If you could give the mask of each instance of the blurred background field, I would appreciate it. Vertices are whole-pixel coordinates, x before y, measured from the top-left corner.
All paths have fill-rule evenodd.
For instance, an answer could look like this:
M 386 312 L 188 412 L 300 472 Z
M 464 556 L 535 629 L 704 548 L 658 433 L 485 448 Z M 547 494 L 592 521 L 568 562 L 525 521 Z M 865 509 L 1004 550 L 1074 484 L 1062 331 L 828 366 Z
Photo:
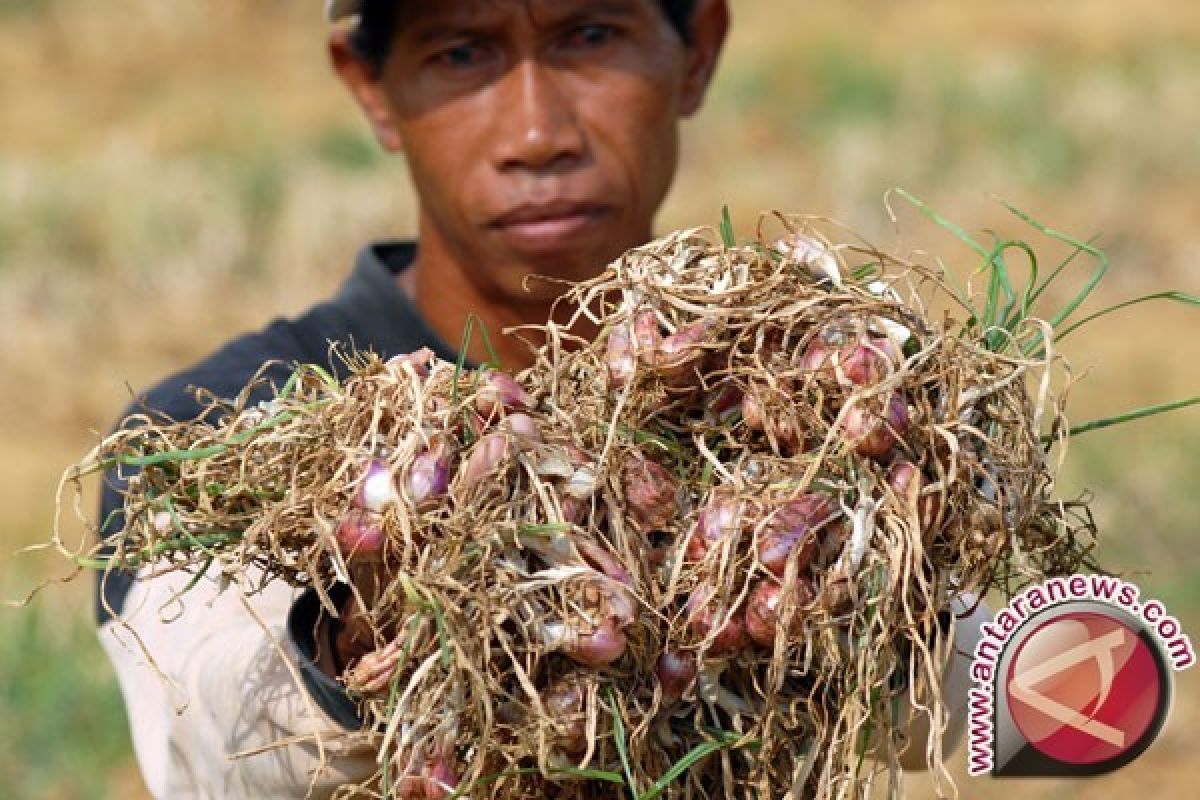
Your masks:
M 411 234 L 414 216 L 402 161 L 383 158 L 326 67 L 317 1 L 165 3 L 146 0 L 0 0 L 0 508 L 0 596 L 13 600 L 66 566 L 45 554 L 14 554 L 21 547 L 48 539 L 56 478 L 111 425 L 130 393 L 275 315 L 295 313 L 333 290 L 365 239 Z M 882 203 L 888 187 L 904 186 L 975 234 L 1033 235 L 992 198 L 994 194 L 1079 237 L 1099 236 L 1114 265 L 1101 301 L 1173 287 L 1200 295 L 1200 6 L 1188 0 L 1060 0 L 1056 2 L 735 0 L 733 38 L 706 109 L 685 127 L 685 162 L 659 228 L 713 222 L 725 202 L 747 234 L 758 210 L 775 208 L 833 215 L 884 247 L 935 252 L 963 279 L 975 265 L 966 249 L 908 209 L 893 226 Z M 91 628 L 89 586 L 79 581 L 42 593 L 29 610 L 0 609 L 0 793 L 13 798 L 133 798 L 145 796 L 132 760 L 120 698 Z M 1131 574 L 1200 637 L 1200 409 L 1082 437 L 1072 445 L 1062 494 L 1093 490 L 1106 563 Z M 1200 313 L 1170 306 L 1141 306 L 1066 342 L 1074 367 L 1093 369 L 1073 394 L 1072 415 L 1079 420 L 1200 392 Z M 1200 721 L 1198 670 L 1181 675 L 1169 728 L 1145 756 L 1115 775 L 1087 782 L 996 783 L 963 777 L 962 752 L 954 761 L 963 797 L 1108 798 L 1191 795 L 1200 776 L 1190 733 Z M 910 797 L 932 796 L 926 781 L 915 779 Z

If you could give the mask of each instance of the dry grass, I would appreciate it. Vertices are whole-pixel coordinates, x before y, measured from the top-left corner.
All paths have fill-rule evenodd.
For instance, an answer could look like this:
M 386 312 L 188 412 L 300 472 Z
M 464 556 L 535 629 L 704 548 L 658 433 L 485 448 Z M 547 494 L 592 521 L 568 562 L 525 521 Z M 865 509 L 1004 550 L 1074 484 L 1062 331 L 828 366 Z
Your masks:
M 410 232 L 413 216 L 402 163 L 381 160 L 320 58 L 322 27 L 315 3 L 158 3 L 145 0 L 0 0 L 0 421 L 0 483 L 5 551 L 46 536 L 58 470 L 93 444 L 127 399 L 126 382 L 139 387 L 207 352 L 233 333 L 302 308 L 337 284 L 357 246 L 369 236 Z M 1123 0 L 1065 0 L 1048 9 L 1036 4 L 847 1 L 801 6 L 794 0 L 735 0 L 735 33 L 707 109 L 687 127 L 684 169 L 659 223 L 662 229 L 712 220 L 727 201 L 743 223 L 766 206 L 829 213 L 887 245 L 893 232 L 880 204 L 885 188 L 902 184 L 971 230 L 1017 228 L 987 196 L 993 192 L 1074 234 L 1098 233 L 1115 261 L 1111 291 L 1120 296 L 1171 286 L 1200 294 L 1199 194 L 1200 8 L 1185 0 L 1133 5 Z M 1200 627 L 1200 561 L 1191 540 L 1200 511 L 1200 435 L 1195 411 L 1078 441 L 1068 483 L 1096 490 L 1099 520 L 1117 562 L 1145 571 L 1144 589 L 1167 599 L 1195 636 Z M 1195 392 L 1200 323 L 1184 311 L 1143 307 L 1072 343 L 1068 353 L 1077 367 L 1099 365 L 1073 397 L 1078 415 L 1090 416 Z M 1038 797 L 1126 797 L 1133 785 L 1176 793 L 1199 775 L 1184 746 L 1200 687 L 1186 675 L 1165 738 L 1143 758 L 1114 777 L 1089 784 L 1043 783 L 1029 790 Z M 949 238 L 907 213 L 902 245 L 944 253 L 960 273 L 974 265 Z M 58 566 L 33 558 L 5 559 L 0 564 L 3 593 L 10 598 Z M 64 618 L 87 619 L 87 593 L 70 590 L 48 605 Z M 83 782 L 58 782 L 27 790 L 37 796 L 84 797 Z M 127 797 L 128 761 L 114 766 L 109 795 Z M 72 726 L 67 714 L 34 719 L 61 735 Z M 44 653 L 69 660 L 81 651 L 50 641 Z M 22 774 L 15 755 L 0 758 L 0 777 Z M 995 786 L 964 783 L 967 796 L 995 796 Z M 2 611 L 0 626 L 10 631 L 13 612 Z

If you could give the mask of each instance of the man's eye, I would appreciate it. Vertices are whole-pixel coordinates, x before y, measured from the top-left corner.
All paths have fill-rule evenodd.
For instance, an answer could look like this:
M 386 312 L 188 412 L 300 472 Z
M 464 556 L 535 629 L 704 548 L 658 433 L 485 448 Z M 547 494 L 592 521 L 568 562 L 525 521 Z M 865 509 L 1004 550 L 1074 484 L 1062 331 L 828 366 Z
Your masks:
M 594 48 L 602 46 L 610 42 L 616 36 L 616 29 L 609 25 L 599 24 L 586 24 L 578 27 L 571 31 L 567 39 L 568 47 L 585 48 Z
M 480 46 L 468 44 L 462 44 L 449 47 L 435 54 L 433 61 L 441 66 L 456 68 L 472 67 L 483 63 L 486 58 L 486 51 Z

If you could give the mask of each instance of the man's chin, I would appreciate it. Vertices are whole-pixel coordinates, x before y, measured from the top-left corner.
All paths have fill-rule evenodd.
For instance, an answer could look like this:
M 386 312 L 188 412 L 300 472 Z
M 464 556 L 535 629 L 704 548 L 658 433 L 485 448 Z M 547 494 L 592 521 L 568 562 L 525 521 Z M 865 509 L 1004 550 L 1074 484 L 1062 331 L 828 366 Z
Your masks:
M 516 283 L 526 282 L 531 292 L 554 295 L 561 294 L 566 288 L 561 286 L 563 281 L 574 283 L 588 280 L 595 277 L 627 249 L 627 245 L 620 241 L 615 250 L 611 240 L 607 242 L 596 242 L 587 247 L 553 248 L 535 251 L 510 251 L 508 261 L 511 266 L 503 272 L 515 278 Z
M 488 268 L 489 278 L 515 304 L 549 302 L 568 291 L 569 285 L 589 280 L 597 276 L 613 259 L 597 248 L 583 253 L 577 250 L 549 253 L 543 256 L 531 257 L 521 254 L 513 254 L 504 265 L 496 264 L 500 269 Z

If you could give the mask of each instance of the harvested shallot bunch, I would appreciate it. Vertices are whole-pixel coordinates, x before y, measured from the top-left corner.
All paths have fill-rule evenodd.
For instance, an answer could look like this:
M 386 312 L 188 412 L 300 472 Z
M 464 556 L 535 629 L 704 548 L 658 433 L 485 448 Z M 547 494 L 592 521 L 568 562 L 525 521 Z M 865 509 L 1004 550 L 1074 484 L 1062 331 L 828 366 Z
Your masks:
M 941 683 L 956 640 L 956 610 L 991 590 L 1007 594 L 1048 576 L 1093 568 L 1094 529 L 1086 504 L 1054 497 L 1055 475 L 1070 435 L 1193 402 L 1176 403 L 1071 428 L 1064 415 L 1071 373 L 1056 344 L 1082 323 L 1064 323 L 1103 273 L 1103 253 L 1022 217 L 1040 231 L 1098 259 L 1098 275 L 1067 309 L 1043 321 L 1033 311 L 1046 283 L 1015 289 L 1004 259 L 1013 241 L 989 250 L 959 234 L 985 259 L 988 288 L 984 295 L 956 289 L 944 273 L 858 243 L 837 243 L 815 218 L 764 216 L 754 240 L 738 244 L 731 227 L 680 231 L 628 252 L 595 278 L 568 289 L 569 323 L 540 325 L 533 366 L 519 374 L 442 362 L 425 350 L 384 361 L 368 353 L 346 356 L 349 377 L 339 383 L 317 367 L 300 364 L 284 387 L 251 386 L 236 399 L 212 398 L 202 419 L 178 423 L 137 415 L 66 474 L 64 484 L 109 469 L 127 474 L 124 531 L 82 554 L 55 542 L 81 569 L 219 572 L 241 584 L 278 580 L 315 590 L 331 616 L 348 590 L 367 616 L 370 642 L 340 677 L 360 703 L 380 768 L 370 782 L 342 787 L 341 796 L 555 798 L 866 797 L 874 783 L 897 787 L 912 716 L 926 715 L 931 739 L 914 744 L 938 770 L 948 707 Z

